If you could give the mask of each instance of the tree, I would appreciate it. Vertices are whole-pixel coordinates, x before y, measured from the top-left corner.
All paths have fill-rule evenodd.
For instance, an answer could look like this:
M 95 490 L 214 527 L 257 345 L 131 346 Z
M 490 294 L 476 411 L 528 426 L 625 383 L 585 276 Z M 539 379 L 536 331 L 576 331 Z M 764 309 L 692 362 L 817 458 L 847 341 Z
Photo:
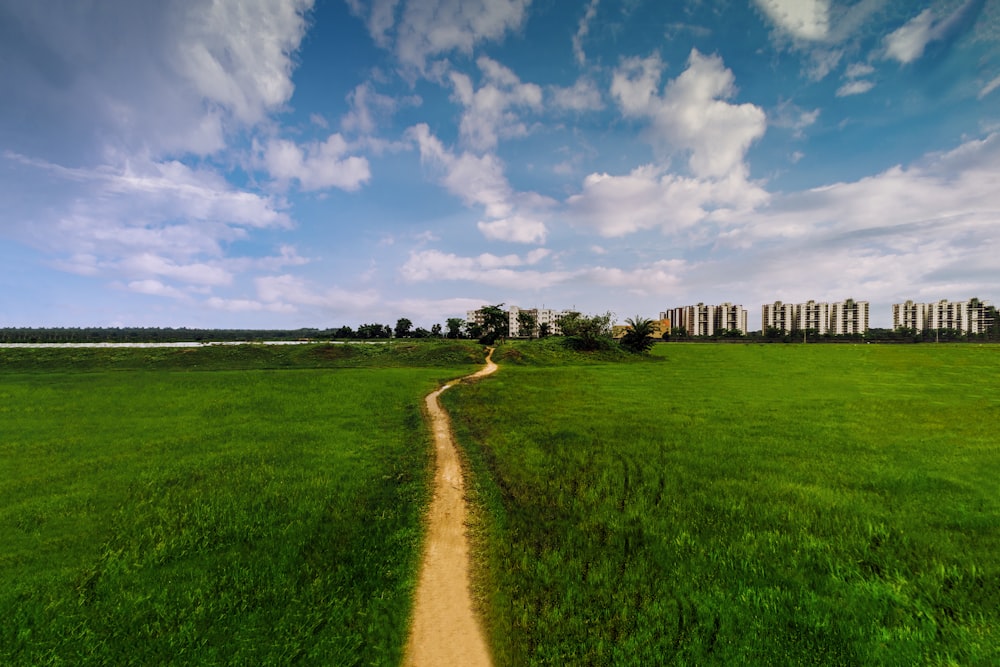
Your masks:
M 628 328 L 618 343 L 628 351 L 637 354 L 646 352 L 653 346 L 654 342 L 652 335 L 654 328 L 654 323 L 651 319 L 643 318 L 637 315 L 633 318 L 627 318 L 626 321 Z
M 507 338 L 509 331 L 509 315 L 502 309 L 503 303 L 495 305 L 484 306 L 478 311 L 482 316 L 483 321 L 482 330 L 479 340 L 485 344 L 492 344 L 499 339 Z
M 473 339 L 479 339 L 483 334 L 483 327 L 477 323 L 472 321 L 467 321 L 464 326 L 466 337 Z
M 450 339 L 457 339 L 462 337 L 462 328 L 465 322 L 462 318 L 448 318 L 446 322 L 447 332 L 446 337 Z
M 339 339 L 348 339 L 356 337 L 353 329 L 349 326 L 344 325 L 334 331 L 332 337 Z
M 519 311 L 517 316 L 519 336 L 531 338 L 534 337 L 536 325 L 536 318 L 531 312 L 525 311 Z
M 442 328 L 441 324 L 435 323 L 431 328 L 430 332 L 430 336 L 440 338 L 442 335 Z
M 551 327 L 549 323 L 545 322 L 545 323 L 540 324 L 538 330 L 538 334 L 539 338 L 543 338 L 548 337 L 551 333 Z
M 580 351 L 592 351 L 600 349 L 610 349 L 614 345 L 611 322 L 614 316 L 609 312 L 602 315 L 584 316 L 580 312 L 572 311 L 561 316 L 557 320 L 564 337 L 564 344 L 569 348 Z
M 411 320 L 404 318 L 398 319 L 394 330 L 394 334 L 396 338 L 402 338 L 409 337 L 412 324 Z

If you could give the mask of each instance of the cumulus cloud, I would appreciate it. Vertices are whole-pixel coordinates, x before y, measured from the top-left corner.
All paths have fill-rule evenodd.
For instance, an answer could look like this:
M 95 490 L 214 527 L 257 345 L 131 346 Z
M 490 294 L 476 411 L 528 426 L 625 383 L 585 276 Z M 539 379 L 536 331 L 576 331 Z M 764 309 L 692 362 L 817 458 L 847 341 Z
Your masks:
M 474 46 L 482 42 L 499 41 L 510 31 L 519 29 L 524 21 L 530 0 L 407 0 L 404 4 L 397 0 L 375 0 L 366 3 L 361 0 L 347 0 L 352 12 L 364 20 L 371 36 L 378 46 L 392 50 L 403 65 L 421 72 L 425 71 L 428 59 L 453 51 L 471 54 Z
M 547 229 L 544 223 L 538 220 L 517 216 L 486 222 L 480 221 L 477 226 L 487 239 L 524 243 L 544 243 L 547 233 Z
M 100 160 L 106 151 L 144 152 L 155 157 L 188 153 L 205 156 L 224 149 L 228 132 L 255 125 L 286 103 L 292 94 L 293 53 L 297 50 L 306 29 L 305 14 L 312 5 L 312 0 L 281 2 L 226 0 L 202 2 L 167 1 L 155 3 L 110 2 L 81 4 L 64 2 L 59 8 L 37 3 L 8 3 L 5 19 L 28 48 L 11 48 L 4 56 L 5 77 L 9 83 L 0 112 L 0 121 L 12 128 L 40 117 L 46 118 L 48 143 L 9 147 L 60 162 L 83 163 Z
M 376 91 L 372 82 L 367 81 L 358 85 L 348 94 L 347 99 L 351 109 L 341 118 L 341 127 L 344 131 L 365 134 L 372 134 L 379 124 L 386 122 L 400 107 L 413 106 L 419 106 L 423 100 L 417 95 L 404 96 L 399 98 L 381 94 Z
M 556 108 L 572 111 L 590 111 L 604 108 L 600 92 L 594 82 L 590 78 L 581 77 L 572 86 L 566 87 L 553 86 L 549 89 L 552 102 Z
M 487 216 L 495 220 L 479 222 L 479 228 L 489 239 L 531 243 L 544 241 L 546 230 L 545 225 L 536 219 L 531 212 L 551 206 L 553 202 L 534 193 L 516 192 L 505 178 L 503 162 L 494 154 L 475 155 L 466 151 L 457 155 L 446 148 L 438 138 L 432 134 L 426 124 L 419 124 L 410 128 L 407 133 L 408 138 L 417 143 L 422 162 L 436 171 L 445 188 L 469 206 L 482 206 Z
M 616 176 L 603 173 L 590 174 L 584 181 L 582 191 L 566 199 L 568 220 L 576 226 L 592 229 L 605 237 L 617 237 L 643 230 L 658 229 L 666 234 L 678 234 L 706 221 L 726 224 L 733 218 L 766 202 L 769 196 L 762 188 L 746 181 L 738 171 L 723 179 L 717 180 L 690 178 L 668 173 L 652 165 L 644 165 L 623 176 Z
M 523 268 L 540 260 L 544 255 L 535 254 L 523 258 L 517 255 L 499 256 L 487 253 L 474 257 L 465 257 L 436 250 L 413 251 L 400 270 L 402 277 L 409 282 L 439 281 L 443 280 L 476 282 L 496 286 L 502 286 L 515 289 L 540 289 L 558 284 L 572 278 L 572 273 L 561 271 L 541 271 Z
M 657 55 L 642 59 L 626 59 L 614 73 L 611 91 L 624 115 L 650 119 L 651 125 L 650 134 L 655 145 L 669 152 L 688 152 L 688 167 L 697 177 L 723 177 L 732 172 L 744 170 L 743 158 L 749 146 L 763 135 L 766 129 L 766 115 L 759 107 L 748 103 L 736 105 L 724 101 L 736 93 L 733 75 L 718 56 L 704 56 L 694 48 L 689 56 L 687 70 L 668 83 L 661 96 L 658 91 L 662 63 Z
M 500 137 L 506 138 L 524 136 L 528 133 L 528 127 L 519 119 L 516 109 L 540 110 L 542 101 L 542 89 L 535 84 L 524 83 L 508 68 L 484 55 L 477 59 L 477 64 L 483 76 L 483 85 L 475 90 L 471 80 L 466 74 L 452 71 L 450 75 L 456 98 L 464 107 L 459 129 L 463 142 L 474 151 L 494 150 Z
M 368 160 L 363 157 L 347 155 L 349 148 L 347 143 L 339 133 L 330 135 L 325 142 L 314 142 L 301 146 L 292 141 L 281 139 L 270 139 L 263 149 L 262 164 L 273 178 L 280 182 L 297 181 L 302 190 L 310 191 L 334 187 L 349 191 L 357 190 L 371 178 Z
M 256 278 L 254 282 L 259 300 L 265 307 L 297 310 L 302 307 L 317 309 L 321 312 L 363 312 L 379 302 L 379 294 L 374 290 L 361 290 L 345 289 L 334 286 L 321 288 L 300 277 L 287 274 L 272 276 L 263 276 Z
M 824 40 L 828 37 L 830 26 L 830 5 L 829 0 L 755 0 L 758 6 L 776 26 L 796 39 L 812 41 Z

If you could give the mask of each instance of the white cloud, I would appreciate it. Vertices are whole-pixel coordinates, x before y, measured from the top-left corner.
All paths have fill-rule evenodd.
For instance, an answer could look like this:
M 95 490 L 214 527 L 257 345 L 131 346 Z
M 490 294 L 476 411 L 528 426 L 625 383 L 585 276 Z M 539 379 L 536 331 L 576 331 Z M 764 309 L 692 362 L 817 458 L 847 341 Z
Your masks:
M 157 280 L 151 279 L 146 279 L 128 282 L 127 288 L 131 291 L 143 294 L 173 298 L 178 299 L 188 298 L 188 295 L 177 289 L 164 284 Z
M 347 143 L 339 133 L 330 135 L 325 142 L 313 142 L 302 147 L 292 141 L 281 139 L 270 139 L 263 150 L 262 164 L 273 178 L 280 182 L 297 181 L 302 189 L 308 191 L 334 187 L 349 191 L 357 190 L 371 178 L 367 158 L 347 155 L 349 148 Z
M 400 107 L 411 106 L 418 106 L 422 103 L 422 99 L 416 95 L 405 96 L 397 99 L 377 92 L 370 80 L 358 85 L 348 94 L 347 99 L 350 105 L 350 111 L 341 118 L 341 128 L 346 132 L 354 132 L 364 134 L 372 134 L 378 125 L 391 117 Z
M 254 281 L 259 300 L 267 307 L 279 306 L 288 309 L 296 309 L 306 307 L 317 309 L 324 312 L 335 311 L 361 312 L 379 303 L 379 294 L 374 290 L 355 290 L 332 287 L 318 288 L 302 278 L 286 274 L 281 275 L 257 277 Z
M 479 228 L 488 238 L 527 242 L 538 242 L 545 237 L 545 226 L 532 217 L 532 212 L 553 205 L 551 201 L 534 193 L 516 193 L 506 179 L 502 161 L 492 153 L 479 156 L 466 152 L 457 155 L 446 149 L 437 137 L 431 134 L 427 125 L 420 124 L 407 130 L 407 137 L 417 142 L 422 162 L 440 173 L 440 180 L 447 190 L 461 199 L 466 205 L 483 207 L 487 216 L 496 220 L 479 222 Z
M 788 101 L 781 101 L 773 112 L 768 115 L 769 123 L 774 126 L 791 129 L 794 137 L 798 139 L 805 137 L 805 129 L 815 124 L 821 113 L 821 109 L 805 110 Z
M 363 0 L 346 0 L 353 14 L 366 20 L 366 25 L 374 41 L 383 48 L 389 47 L 390 39 L 387 33 L 393 28 L 396 20 L 396 10 L 400 0 L 371 0 L 367 3 Z
M 477 226 L 487 239 L 524 243 L 544 243 L 547 232 L 545 224 L 541 221 L 519 216 L 512 217 L 486 222 L 480 221 Z
M 929 43 L 944 39 L 955 32 L 966 15 L 975 6 L 976 0 L 967 0 L 946 17 L 938 18 L 934 10 L 930 8 L 926 9 L 884 39 L 885 57 L 897 60 L 902 64 L 908 64 L 920 58 Z
M 757 4 L 777 27 L 796 39 L 810 41 L 821 41 L 828 37 L 830 29 L 830 5 L 829 0 L 755 0 Z
M 985 139 L 970 141 L 947 153 L 930 155 L 920 162 L 908 167 L 896 166 L 876 175 L 851 182 L 838 183 L 797 193 L 772 197 L 770 204 L 747 218 L 749 225 L 744 231 L 759 237 L 807 238 L 820 232 L 824 235 L 879 231 L 866 239 L 873 245 L 881 244 L 906 248 L 921 237 L 967 235 L 966 243 L 990 237 L 997 224 L 1000 207 L 1000 195 L 995 186 L 996 173 L 1000 173 L 1000 134 L 993 134 Z
M 614 73 L 611 91 L 625 115 L 648 118 L 652 124 L 651 133 L 654 144 L 671 152 L 684 151 L 689 153 L 688 166 L 697 177 L 723 177 L 735 171 L 745 171 L 743 158 L 750 145 L 765 134 L 767 115 L 758 107 L 750 103 L 734 105 L 723 100 L 735 94 L 734 76 L 718 56 L 704 56 L 694 48 L 689 55 L 687 70 L 666 85 L 662 97 L 657 90 L 662 64 L 656 55 L 643 59 L 627 59 Z
M 516 255 L 498 256 L 486 253 L 475 257 L 464 257 L 435 250 L 413 251 L 399 271 L 406 282 L 419 282 L 449 280 L 474 282 L 514 289 L 541 289 L 564 282 L 572 277 L 571 272 L 557 271 L 544 272 L 532 269 L 522 269 L 533 258 L 536 262 L 541 258 L 537 254 L 525 260 Z
M 591 23 L 596 15 L 597 8 L 600 0 L 591 0 L 584 14 L 579 21 L 578 28 L 572 39 L 572 49 L 577 63 L 582 66 L 586 64 L 586 55 L 583 46 L 583 41 L 589 33 Z
M 291 79 L 292 65 L 291 54 L 297 49 L 306 29 L 304 14 L 312 5 L 312 0 L 296 0 L 276 3 L 263 0 L 219 0 L 209 3 L 189 4 L 175 53 L 179 69 L 201 97 L 227 109 L 239 120 L 249 126 L 260 122 L 268 111 L 285 103 L 291 96 L 294 89 Z
M 500 137 L 507 138 L 525 136 L 529 130 L 516 114 L 516 109 L 540 110 L 542 102 L 542 89 L 535 84 L 523 83 L 510 69 L 483 55 L 476 61 L 483 75 L 484 84 L 475 91 L 468 76 L 458 72 L 451 72 L 450 77 L 457 99 L 465 108 L 460 123 L 460 134 L 465 145 L 476 151 L 494 150 Z
M 557 108 L 573 111 L 588 111 L 602 109 L 603 105 L 600 92 L 592 80 L 582 77 L 575 82 L 573 86 L 567 87 L 551 86 L 550 93 L 553 105 Z
M 870 91 L 875 85 L 873 82 L 866 80 L 855 80 L 853 81 L 849 81 L 840 86 L 836 92 L 836 97 L 842 97 L 862 94 Z
M 868 64 L 858 62 L 860 63 L 853 63 L 846 68 L 845 72 L 845 76 L 850 79 L 855 79 L 870 75 L 875 72 L 875 68 Z
M 658 229 L 667 234 L 678 234 L 706 221 L 728 224 L 731 219 L 766 202 L 769 195 L 758 186 L 746 181 L 738 171 L 721 180 L 687 178 L 667 173 L 651 165 L 636 168 L 626 176 L 614 176 L 604 173 L 587 175 L 581 192 L 568 198 L 566 203 L 569 220 L 574 225 L 593 229 L 602 236 L 615 237 L 649 229 Z
M 455 50 L 470 55 L 474 46 L 480 42 L 501 40 L 508 31 L 519 29 L 526 17 L 526 10 L 531 0 L 408 0 L 396 29 L 395 51 L 399 61 L 423 72 L 428 58 Z
M 977 98 L 981 100 L 992 92 L 1000 86 L 1000 74 L 984 86 L 980 91 Z

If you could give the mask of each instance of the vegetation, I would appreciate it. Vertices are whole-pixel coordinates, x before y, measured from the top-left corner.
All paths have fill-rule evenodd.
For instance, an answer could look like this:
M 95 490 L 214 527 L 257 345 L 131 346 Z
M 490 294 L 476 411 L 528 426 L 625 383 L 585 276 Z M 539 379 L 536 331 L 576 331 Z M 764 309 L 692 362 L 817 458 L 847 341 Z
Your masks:
M 633 318 L 626 319 L 627 329 L 619 342 L 622 347 L 633 353 L 644 353 L 649 351 L 655 343 L 652 337 L 654 330 L 654 324 L 652 320 L 637 315 Z
M 615 343 L 612 337 L 612 323 L 613 315 L 609 312 L 601 315 L 587 316 L 573 310 L 557 318 L 557 322 L 563 335 L 563 343 L 567 348 L 578 351 L 586 351 L 605 350 L 614 347 Z
M 651 357 L 625 355 L 637 363 L 610 363 L 539 341 L 504 345 L 499 375 L 442 396 L 473 470 L 481 594 L 489 611 L 488 628 L 499 664 L 658 664 L 991 665 L 1000 663 L 1000 459 L 995 430 L 1000 380 L 1000 349 L 983 346 L 656 346 Z
M 475 344 L 440 341 L 386 345 L 218 346 L 176 349 L 6 349 L 0 352 L 0 471 L 0 664 L 399 664 L 405 641 L 419 555 L 422 513 L 429 494 L 430 449 L 420 410 L 422 396 L 442 380 L 466 373 L 484 357 Z

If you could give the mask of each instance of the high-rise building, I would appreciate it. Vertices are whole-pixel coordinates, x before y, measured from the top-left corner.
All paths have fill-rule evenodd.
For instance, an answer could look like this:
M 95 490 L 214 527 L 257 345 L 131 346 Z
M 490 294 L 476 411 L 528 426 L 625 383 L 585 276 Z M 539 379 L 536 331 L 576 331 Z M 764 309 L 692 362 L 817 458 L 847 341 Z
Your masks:
M 762 306 L 762 328 L 764 332 L 772 328 L 788 333 L 794 330 L 804 331 L 811 330 L 821 335 L 830 334 L 838 335 L 864 333 L 869 327 L 869 303 L 865 301 L 848 300 L 830 304 L 811 300 L 801 304 L 786 304 L 780 301 Z
M 942 300 L 932 303 L 915 303 L 909 300 L 903 303 L 893 305 L 893 327 L 914 329 L 919 331 L 943 329 L 949 329 L 968 334 L 984 334 L 992 325 L 991 314 L 992 310 L 988 304 L 975 297 L 966 301 L 952 301 Z
M 830 325 L 829 332 L 836 335 L 857 334 L 863 334 L 869 329 L 869 301 L 855 301 L 851 298 L 843 302 L 837 302 L 830 305 L 829 316 Z
M 780 301 L 777 301 L 772 304 L 764 304 L 762 307 L 762 333 L 766 334 L 769 329 L 776 329 L 786 333 L 797 328 L 797 307 L 793 304 L 786 304 Z
M 747 311 L 740 306 L 728 302 L 718 305 L 706 305 L 702 303 L 688 306 L 674 308 L 660 313 L 660 320 L 668 319 L 672 327 L 684 329 L 689 336 L 713 336 L 717 331 L 726 330 L 739 330 L 744 336 L 747 332 Z

